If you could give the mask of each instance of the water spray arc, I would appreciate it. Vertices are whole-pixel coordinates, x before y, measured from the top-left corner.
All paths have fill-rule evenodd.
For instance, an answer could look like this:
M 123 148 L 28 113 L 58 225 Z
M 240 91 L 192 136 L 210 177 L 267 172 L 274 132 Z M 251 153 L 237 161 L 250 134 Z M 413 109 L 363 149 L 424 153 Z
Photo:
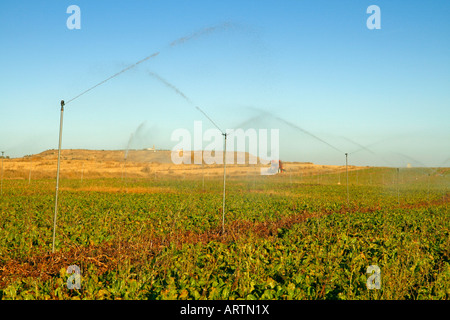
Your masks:
M 55 251 L 56 226 L 58 208 L 58 203 L 59 183 L 60 165 L 60 161 L 62 138 L 63 120 L 64 106 L 69 103 L 80 97 L 90 91 L 121 74 L 133 68 L 143 62 L 149 59 L 157 56 L 160 52 L 156 52 L 133 64 L 102 81 L 93 86 L 70 99 L 65 104 L 64 100 L 61 100 L 60 130 L 59 133 L 58 157 L 57 164 L 56 190 L 55 195 L 55 205 L 53 227 L 52 250 L 53 254 Z
M 70 99 L 65 102 L 61 99 L 61 110 L 60 123 L 59 140 L 58 151 L 57 174 L 56 182 L 55 203 L 54 219 L 53 224 L 53 229 L 52 252 L 56 251 L 55 250 L 56 224 L 57 215 L 58 211 L 58 198 L 59 182 L 60 162 L 61 148 L 62 138 L 63 118 L 64 106 L 80 97 L 99 86 L 114 78 L 146 61 L 159 55 L 161 53 L 158 51 L 150 55 L 123 69 L 102 81 L 87 89 Z M 192 39 L 194 39 L 205 34 L 209 34 L 217 30 L 228 28 L 232 26 L 230 23 L 223 23 L 209 28 L 204 28 L 190 35 L 183 37 L 171 42 L 169 47 L 173 47 L 181 44 Z M 1 185 L 1 195 L 2 193 L 2 184 Z M 2 175 L 2 182 L 3 184 L 3 173 Z M 2 159 L 3 162 L 3 156 Z
M 222 215 L 222 233 L 226 232 L 225 231 L 225 213 L 226 191 L 226 157 L 227 137 L 228 133 L 224 132 L 208 115 L 207 113 L 198 106 L 194 107 L 205 116 L 221 133 L 224 137 L 224 150 L 223 157 L 224 169 L 223 188 L 223 192 Z M 192 101 L 180 90 L 174 85 L 169 82 L 154 72 L 148 71 L 149 75 L 155 78 L 171 89 L 189 103 L 189 104 L 194 105 Z M 203 165 L 203 152 L 202 154 L 202 167 Z
M 174 47 L 196 38 L 200 37 L 200 36 L 209 34 L 213 32 L 229 28 L 233 26 L 230 22 L 226 22 L 220 24 L 202 29 L 187 36 L 185 36 L 171 42 L 169 47 Z M 161 51 L 157 51 L 150 55 L 123 69 L 104 80 L 98 83 L 84 91 L 72 98 L 66 101 L 66 105 L 85 94 L 90 91 L 112 79 L 144 62 L 159 55 Z
M 320 138 L 308 131 L 286 120 L 272 114 L 266 111 L 261 111 L 263 110 L 255 109 L 258 111 L 268 115 L 301 132 L 328 146 L 338 152 L 342 154 L 344 152 L 335 146 L 324 140 Z M 347 204 L 349 204 L 349 186 L 348 165 L 348 153 L 345 153 L 346 161 L 346 178 L 347 200 Z M 358 144 L 358 146 L 360 146 L 372 153 L 374 153 L 373 152 L 362 146 Z M 348 139 L 347 140 L 353 143 L 356 143 Z M 339 178 L 340 180 L 340 175 Z
M 124 156 L 122 167 L 122 182 L 123 180 L 126 187 L 127 171 L 126 172 L 127 167 L 126 166 L 129 152 L 132 146 L 132 144 L 136 137 L 138 137 L 141 132 L 143 128 L 145 123 L 143 122 L 142 122 L 133 133 L 132 132 L 128 141 Z
M 297 130 L 301 131 L 301 132 L 306 134 L 319 141 L 327 145 L 333 149 L 339 152 L 339 153 L 343 153 L 344 152 L 333 145 L 322 139 L 316 136 L 310 132 L 290 122 L 279 117 L 276 117 L 274 118 L 292 127 Z
M 69 100 L 68 100 L 66 104 L 67 104 L 80 97 L 90 91 L 110 80 L 127 71 L 135 67 L 141 63 L 149 59 L 157 56 L 161 52 L 156 52 L 149 56 L 148 56 L 132 65 L 129 66 L 120 71 L 104 80 L 100 82 L 86 90 Z
M 361 144 L 350 139 L 345 137 L 341 136 L 341 138 L 359 147 L 359 149 L 355 151 L 350 153 L 351 154 L 353 154 L 360 151 L 365 151 L 371 153 L 372 155 L 376 155 L 376 153 L 371 150 L 367 147 L 362 145 Z

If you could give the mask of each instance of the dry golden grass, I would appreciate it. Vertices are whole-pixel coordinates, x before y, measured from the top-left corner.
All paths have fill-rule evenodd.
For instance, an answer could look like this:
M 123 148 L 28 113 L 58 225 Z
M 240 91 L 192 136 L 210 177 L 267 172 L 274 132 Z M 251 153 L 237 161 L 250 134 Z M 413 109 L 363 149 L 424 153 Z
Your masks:
M 124 161 L 124 150 L 107 151 L 101 150 L 70 150 L 62 150 L 61 159 L 61 178 L 107 178 L 120 177 L 135 178 L 168 177 L 178 178 L 183 177 L 217 177 L 223 175 L 223 165 L 215 164 L 216 165 L 183 164 L 177 165 L 172 163 L 169 151 L 130 150 L 126 161 Z M 56 177 L 57 161 L 57 150 L 49 150 L 36 155 L 21 158 L 5 159 L 3 164 L 4 170 L 3 174 L 5 179 L 33 179 L 52 178 Z M 317 165 L 312 163 L 296 162 L 284 162 L 285 173 L 293 176 L 300 175 L 311 175 L 329 173 L 345 172 L 345 166 Z M 260 174 L 260 168 L 268 168 L 268 165 L 254 164 L 227 164 L 227 175 L 234 176 L 251 176 Z M 349 170 L 361 169 L 366 167 L 349 166 Z

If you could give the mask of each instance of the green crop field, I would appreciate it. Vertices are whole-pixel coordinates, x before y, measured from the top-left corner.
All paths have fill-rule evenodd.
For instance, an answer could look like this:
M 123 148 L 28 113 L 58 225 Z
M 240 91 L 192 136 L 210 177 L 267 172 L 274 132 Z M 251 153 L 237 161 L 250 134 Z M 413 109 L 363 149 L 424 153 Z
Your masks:
M 449 191 L 450 171 L 446 169 L 402 169 L 397 177 L 395 168 L 370 168 L 349 173 L 349 204 L 344 175 L 296 176 L 285 173 L 279 175 L 227 179 L 225 218 L 225 234 L 222 233 L 222 179 L 191 179 L 175 180 L 154 178 L 150 179 L 61 179 L 55 253 L 51 252 L 52 242 L 55 180 L 4 180 L 0 207 L 0 299 L 450 299 L 450 236 Z M 380 267 L 380 289 L 369 289 L 367 268 L 372 265 Z M 75 276 L 66 271 L 73 264 L 81 270 L 80 289 L 69 289 L 67 283 Z

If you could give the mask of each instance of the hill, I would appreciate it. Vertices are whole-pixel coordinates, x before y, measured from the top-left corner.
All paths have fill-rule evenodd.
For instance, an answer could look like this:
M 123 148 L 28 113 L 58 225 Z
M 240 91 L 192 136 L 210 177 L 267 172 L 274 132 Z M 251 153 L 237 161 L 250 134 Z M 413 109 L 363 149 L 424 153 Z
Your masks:
M 131 177 L 141 178 L 152 177 L 180 177 L 193 176 L 218 177 L 223 176 L 223 164 L 218 164 L 173 164 L 171 157 L 172 151 L 166 150 L 130 150 L 126 152 L 122 150 L 99 150 L 77 149 L 64 149 L 61 154 L 61 178 L 70 178 Z M 4 179 L 23 179 L 52 178 L 56 176 L 58 150 L 45 150 L 39 154 L 27 156 L 22 158 L 4 159 Z M 309 175 L 341 172 L 345 172 L 345 166 L 317 165 L 309 162 L 283 162 L 286 170 L 283 174 L 300 175 Z M 236 163 L 238 158 L 246 160 L 244 164 L 235 164 L 227 163 L 227 175 L 234 176 L 245 176 L 260 175 L 260 169 L 271 167 L 267 165 L 255 164 L 248 164 L 249 154 L 236 152 L 234 158 Z M 366 167 L 349 166 L 349 170 L 361 169 Z M 185 152 L 185 156 L 193 158 L 193 152 Z

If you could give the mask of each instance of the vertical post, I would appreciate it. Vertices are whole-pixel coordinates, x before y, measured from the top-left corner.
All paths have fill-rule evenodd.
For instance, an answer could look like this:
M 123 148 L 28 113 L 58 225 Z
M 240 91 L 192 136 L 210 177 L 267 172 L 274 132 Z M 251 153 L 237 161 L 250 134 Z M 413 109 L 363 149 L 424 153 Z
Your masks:
M 57 219 L 58 205 L 58 197 L 59 185 L 60 163 L 61 150 L 62 136 L 63 121 L 64 103 L 65 105 L 64 100 L 61 100 L 61 109 L 60 122 L 59 141 L 58 150 L 57 171 L 56 185 L 55 206 L 54 217 L 53 230 L 52 251 L 53 254 L 55 250 L 56 223 Z
M 122 180 L 124 180 L 124 178 L 126 183 L 126 162 L 127 158 L 125 156 L 124 161 L 122 168 Z
M 0 191 L 0 196 L 2 196 L 3 192 L 3 163 L 4 155 L 4 151 L 2 151 L 2 155 L 1 170 L 1 176 Z
M 223 202 L 222 211 L 223 215 L 222 220 L 222 232 L 224 235 L 225 230 L 224 226 L 225 216 L 225 205 L 226 179 L 226 144 L 227 134 L 225 133 L 223 133 L 224 137 L 224 170 L 223 189 Z
M 202 168 L 202 188 L 203 192 L 205 188 L 204 181 L 205 183 L 204 167 L 203 154 L 203 150 L 202 152 L 202 166 L 201 164 Z
M 123 181 L 122 188 L 123 191 L 123 187 L 125 186 L 125 191 L 127 194 L 128 190 L 127 192 L 126 175 L 126 169 L 127 153 L 124 158 L 124 161 L 122 167 L 122 183 Z M 127 151 L 128 153 L 128 150 Z
M 347 192 L 347 204 L 349 204 L 349 187 L 348 170 L 348 153 L 345 153 L 346 159 L 346 176 Z
M 400 204 L 399 197 L 399 168 L 397 168 L 397 182 L 396 180 L 397 184 L 396 182 L 397 186 L 397 196 L 398 204 Z
M 32 156 L 30 159 L 30 163 L 29 178 L 29 186 L 31 184 L 31 180 L 32 166 Z

